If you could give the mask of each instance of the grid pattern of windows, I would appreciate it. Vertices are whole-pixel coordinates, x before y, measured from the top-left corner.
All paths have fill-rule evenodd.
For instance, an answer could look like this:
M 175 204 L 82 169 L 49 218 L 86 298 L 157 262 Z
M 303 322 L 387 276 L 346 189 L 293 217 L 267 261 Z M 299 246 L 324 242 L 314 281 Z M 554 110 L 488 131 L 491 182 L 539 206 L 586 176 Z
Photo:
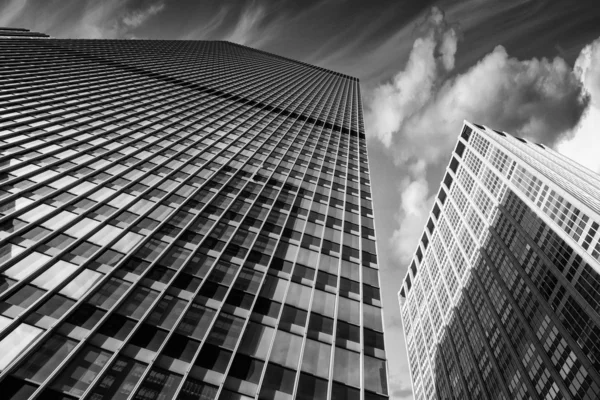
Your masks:
M 410 327 L 406 336 L 409 357 L 419 361 L 409 363 L 413 377 L 415 398 L 540 399 L 600 399 L 600 247 L 597 236 L 600 216 L 588 201 L 600 180 L 574 163 L 542 146 L 467 122 L 463 128 L 429 219 L 400 292 L 401 316 L 405 327 Z M 565 186 L 566 181 L 584 183 L 590 187 L 574 189 L 573 185 Z
M 387 372 L 369 171 L 358 80 L 344 75 L 225 42 L 0 39 L 3 84 L 0 93 L 0 385 L 4 398 L 171 399 L 261 398 L 268 399 L 387 399 Z

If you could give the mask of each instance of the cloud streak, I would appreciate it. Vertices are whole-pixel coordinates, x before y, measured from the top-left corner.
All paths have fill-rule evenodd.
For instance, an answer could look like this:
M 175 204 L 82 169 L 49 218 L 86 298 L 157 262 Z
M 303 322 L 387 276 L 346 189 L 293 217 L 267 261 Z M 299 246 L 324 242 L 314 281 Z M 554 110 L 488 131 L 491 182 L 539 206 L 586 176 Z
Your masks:
M 162 11 L 165 7 L 164 3 L 151 4 L 147 9 L 141 10 L 136 10 L 123 17 L 122 21 L 124 25 L 130 28 L 134 28 L 138 27 L 143 24 L 146 20 Z

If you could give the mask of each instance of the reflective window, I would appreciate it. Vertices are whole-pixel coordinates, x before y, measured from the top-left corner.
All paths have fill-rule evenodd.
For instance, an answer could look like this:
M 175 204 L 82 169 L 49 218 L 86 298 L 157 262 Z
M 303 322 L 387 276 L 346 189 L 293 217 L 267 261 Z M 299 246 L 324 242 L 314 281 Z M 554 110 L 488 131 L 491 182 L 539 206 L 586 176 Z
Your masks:
M 331 352 L 331 346 L 311 339 L 306 339 L 301 370 L 328 379 L 329 375 L 329 368 Z
M 340 382 L 358 387 L 360 387 L 360 354 L 337 347 L 335 348 L 334 363 L 334 379 Z
M 271 352 L 270 359 L 272 361 L 287 367 L 295 369 L 298 367 L 298 361 L 302 344 L 302 337 L 283 331 L 277 331 Z
M 133 398 L 137 400 L 171 399 L 174 395 L 181 381 L 182 377 L 179 375 L 162 370 L 154 367 L 148 374 Z
M 31 355 L 22 363 L 16 371 L 15 375 L 25 379 L 30 379 L 36 382 L 41 383 L 47 379 L 50 375 L 69 354 L 78 343 L 61 335 L 54 334 L 50 337 Z
M 53 382 L 52 387 L 60 391 L 64 391 L 77 396 L 82 395 L 106 363 L 111 355 L 109 352 L 87 345 L 82 349 Z

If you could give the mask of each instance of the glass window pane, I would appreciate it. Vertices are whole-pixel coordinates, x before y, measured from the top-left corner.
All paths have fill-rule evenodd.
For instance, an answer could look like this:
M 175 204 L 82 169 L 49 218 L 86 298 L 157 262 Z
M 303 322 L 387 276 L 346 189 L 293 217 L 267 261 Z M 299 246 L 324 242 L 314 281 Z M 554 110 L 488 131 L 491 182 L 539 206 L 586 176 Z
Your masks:
M 207 384 L 201 381 L 196 380 L 191 378 L 188 378 L 183 385 L 181 390 L 178 395 L 178 400 L 214 400 L 218 391 L 218 387 Z
M 302 370 L 321 377 L 328 378 L 331 352 L 331 346 L 311 339 L 306 339 L 302 365 Z
M 315 377 L 302 373 L 299 380 L 296 398 L 298 400 L 327 400 L 327 387 L 328 383 L 327 380 L 319 379 Z
M 215 323 L 207 340 L 209 342 L 226 348 L 233 349 L 242 331 L 244 320 L 229 314 L 221 313 Z
M 181 381 L 182 376 L 164 371 L 157 368 L 153 368 L 146 377 L 133 399 L 140 400 L 172 399 Z
M 363 309 L 364 327 L 379 331 L 383 331 L 382 321 L 381 314 L 381 309 L 377 307 L 371 306 L 363 303 Z
M 58 292 L 74 299 L 79 299 L 100 279 L 103 275 L 95 271 L 88 269 L 84 269 L 63 288 Z
M 184 300 L 176 298 L 170 295 L 166 295 L 158 304 L 154 309 L 148 318 L 148 324 L 159 326 L 165 329 L 170 330 L 185 308 L 188 303 Z
M 193 303 L 182 319 L 177 329 L 177 332 L 186 335 L 202 340 L 208 328 L 216 313 L 216 311 L 198 304 Z
M 346 298 L 340 297 L 338 305 L 338 318 L 350 323 L 357 325 L 360 325 L 360 303 Z
M 334 379 L 346 384 L 360 387 L 360 354 L 337 347 L 335 348 L 334 365 Z
M 67 277 L 75 271 L 78 267 L 77 265 L 60 260 L 53 265 L 32 281 L 33 284 L 37 286 L 48 290 L 52 289 L 67 279 Z
M 307 310 L 309 304 L 312 288 L 307 286 L 301 285 L 291 281 L 286 301 L 289 304 L 297 307 L 303 309 Z
M 285 292 L 287 281 L 282 279 L 277 278 L 270 275 L 269 274 L 266 278 L 260 293 L 260 296 L 262 296 L 278 302 L 282 302 Z
M 105 373 L 96 386 L 90 393 L 90 398 L 94 400 L 126 400 L 142 375 L 146 368 L 146 365 L 131 359 L 121 356 L 113 364 Z
M 318 290 L 315 290 L 314 293 L 312 305 L 312 311 L 314 311 L 329 317 L 333 318 L 334 313 L 335 301 L 335 295 Z
M 371 357 L 365 355 L 364 360 L 364 385 L 365 389 L 380 393 L 387 394 L 386 366 L 385 361 Z
M 28 276 L 34 272 L 47 262 L 51 257 L 41 253 L 33 252 L 4 272 L 8 276 L 15 279 L 20 280 Z
M 239 350 L 241 352 L 261 359 L 265 359 L 269 350 L 270 344 L 274 333 L 274 329 L 254 322 L 250 322 L 245 330 L 244 336 L 240 345 Z
M 30 379 L 36 382 L 41 383 L 50 376 L 50 375 L 75 347 L 77 342 L 60 335 L 55 334 L 49 338 L 46 342 L 22 363 L 15 373 L 15 375 L 24 378 Z
M 293 391 L 296 372 L 279 366 L 274 364 L 269 363 L 265 375 L 261 389 L 259 399 L 268 399 L 273 400 L 278 399 L 291 399 L 291 395 Z
M 275 362 L 287 367 L 295 369 L 298 367 L 299 356 L 302 344 L 302 337 L 282 331 L 277 331 L 270 357 L 271 361 Z
M 74 359 L 72 359 L 64 371 L 57 377 L 52 385 L 54 389 L 67 392 L 77 396 L 82 395 L 106 363 L 111 355 L 109 352 L 88 345 L 79 352 Z
M 136 319 L 140 319 L 158 296 L 159 292 L 150 289 L 142 286 L 137 286 L 134 290 L 121 306 L 118 311 L 120 313 L 126 316 Z
M 17 356 L 23 352 L 36 337 L 42 333 L 41 329 L 22 323 L 0 341 L 0 371 L 4 370 Z
M 90 299 L 89 302 L 100 307 L 108 309 L 113 306 L 129 287 L 131 284 L 122 280 L 112 277 L 100 287 Z

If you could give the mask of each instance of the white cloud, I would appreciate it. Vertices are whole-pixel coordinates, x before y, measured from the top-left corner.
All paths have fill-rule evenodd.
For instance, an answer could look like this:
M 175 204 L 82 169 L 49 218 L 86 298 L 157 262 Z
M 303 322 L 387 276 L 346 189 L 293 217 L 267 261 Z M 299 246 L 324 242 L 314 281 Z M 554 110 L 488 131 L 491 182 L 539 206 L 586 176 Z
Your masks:
M 151 4 L 147 9 L 141 10 L 137 10 L 130 13 L 123 17 L 123 24 L 130 28 L 134 28 L 138 27 L 144 23 L 147 19 L 161 12 L 165 8 L 164 3 Z
M 498 46 L 464 73 L 452 77 L 460 32 L 446 21 L 442 12 L 434 7 L 422 25 L 419 38 L 415 40 L 405 68 L 394 76 L 392 81 L 379 86 L 367 96 L 366 116 L 367 132 L 382 142 L 391 152 L 399 169 L 407 172 L 407 177 L 401 188 L 400 203 L 397 219 L 399 226 L 391 239 L 403 263 L 410 257 L 421 234 L 433 200 L 425 174 L 427 170 L 441 167 L 447 163 L 464 119 L 483 124 L 551 145 L 566 137 L 579 122 L 588 104 L 588 98 L 577 75 L 562 58 L 519 60 L 508 55 L 504 47 Z M 596 74 L 590 75 L 590 71 L 600 67 L 600 61 L 591 58 L 596 54 L 591 48 L 590 56 L 580 63 L 580 76 L 600 91 Z M 431 182 L 436 188 L 439 182 Z
M 574 128 L 572 137 L 558 144 L 557 151 L 575 160 L 579 163 L 600 174 L 600 157 L 598 157 L 600 146 L 600 38 L 592 43 L 584 47 L 576 61 L 574 70 L 577 76 L 582 83 L 586 92 L 590 95 L 590 103 L 586 112 L 578 125 Z
M 395 216 L 398 222 L 399 228 L 395 230 L 390 240 L 393 248 L 402 264 L 408 264 L 415 249 L 415 244 L 416 240 L 420 235 L 426 222 L 435 194 L 429 197 L 429 188 L 423 173 L 419 172 L 417 178 L 413 180 L 405 179 L 400 188 L 400 205 L 398 214 Z
M 233 29 L 227 36 L 225 40 L 244 45 L 253 46 L 259 32 L 257 28 L 259 23 L 262 21 L 265 16 L 265 10 L 263 6 L 252 4 L 252 6 L 244 9 L 236 25 Z
M 457 37 L 455 29 L 446 24 L 443 15 L 439 9 L 433 8 L 422 27 L 425 31 L 422 37 L 415 40 L 405 69 L 397 74 L 390 83 L 382 85 L 375 89 L 373 93 L 367 96 L 369 103 L 366 119 L 369 133 L 374 134 L 388 147 L 392 145 L 393 135 L 398 132 L 406 121 L 425 106 L 430 100 L 440 79 L 444 76 L 444 72 L 453 69 Z
M 101 39 L 132 38 L 131 30 L 140 27 L 147 19 L 163 10 L 165 5 L 161 2 L 150 5 L 147 9 L 128 11 L 130 0 L 105 0 L 103 1 L 87 1 L 77 22 L 67 28 L 63 35 L 68 37 L 88 39 Z

